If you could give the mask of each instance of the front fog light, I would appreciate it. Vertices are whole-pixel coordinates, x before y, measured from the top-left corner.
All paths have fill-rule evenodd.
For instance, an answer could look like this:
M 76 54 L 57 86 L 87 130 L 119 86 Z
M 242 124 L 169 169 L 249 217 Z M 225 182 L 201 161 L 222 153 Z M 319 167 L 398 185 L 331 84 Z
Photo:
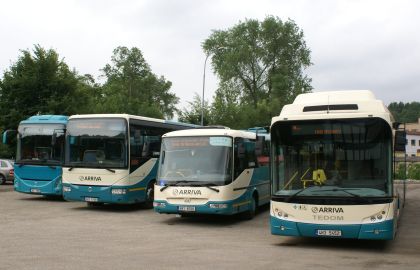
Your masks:
M 211 204 L 209 205 L 211 209 L 212 208 L 225 209 L 229 206 L 226 204 Z
M 126 189 L 112 189 L 112 194 L 115 195 L 122 195 L 126 194 Z
M 166 203 L 160 202 L 153 202 L 153 207 L 166 207 Z
M 71 187 L 65 186 L 63 186 L 63 192 L 70 192 L 71 191 Z

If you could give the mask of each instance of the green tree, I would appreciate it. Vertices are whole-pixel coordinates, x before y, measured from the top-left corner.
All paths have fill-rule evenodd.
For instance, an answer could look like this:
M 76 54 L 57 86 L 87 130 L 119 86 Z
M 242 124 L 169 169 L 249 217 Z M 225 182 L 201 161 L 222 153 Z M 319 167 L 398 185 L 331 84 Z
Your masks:
M 113 52 L 111 59 L 111 64 L 107 64 L 102 70 L 106 80 L 103 86 L 103 103 L 99 106 L 98 110 L 102 112 L 113 113 L 124 113 L 137 114 L 150 117 L 171 118 L 177 110 L 175 106 L 178 103 L 179 99 L 176 95 L 170 92 L 171 82 L 166 80 L 163 76 L 159 77 L 152 73 L 150 66 L 148 65 L 141 52 L 138 48 L 117 47 Z
M 7 70 L 4 73 L 3 78 L 0 83 L 0 126 L 5 129 L 11 128 L 15 129 L 20 121 L 32 115 L 41 114 L 59 114 L 70 115 L 78 112 L 86 105 L 85 100 L 89 93 L 79 92 L 79 89 L 84 83 L 80 76 L 78 76 L 75 70 L 70 70 L 66 63 L 60 57 L 53 49 L 46 50 L 37 44 L 31 53 L 29 50 L 23 50 L 17 61 Z
M 394 117 L 396 121 L 404 123 L 408 123 L 417 122 L 420 117 L 420 102 L 402 103 L 404 102 L 393 102 L 389 104 L 388 109 L 390 110 Z
M 284 22 L 277 17 L 269 16 L 262 22 L 255 20 L 245 20 L 227 30 L 218 30 L 213 32 L 209 38 L 204 41 L 203 48 L 206 54 L 211 55 L 212 65 L 222 84 L 228 83 L 237 87 L 240 92 L 240 106 L 244 106 L 241 110 L 247 109 L 246 113 L 254 113 L 247 116 L 248 122 L 243 124 L 249 126 L 254 126 L 263 119 L 262 124 L 269 124 L 271 116 L 279 114 L 282 106 L 292 101 L 298 94 L 308 92 L 312 89 L 310 78 L 304 74 L 304 69 L 310 66 L 310 50 L 307 48 L 302 30 L 291 20 Z M 221 91 L 216 94 L 216 100 L 218 94 L 224 95 Z M 264 113 L 264 115 L 255 115 L 258 113 Z
M 198 125 L 201 125 L 202 103 L 202 101 L 200 97 L 197 93 L 194 93 L 193 100 L 193 101 L 188 102 L 188 108 L 184 108 L 184 109 L 178 112 L 179 117 L 179 121 Z M 205 126 L 213 123 L 212 119 L 210 117 L 210 107 L 207 101 L 204 102 L 203 119 L 203 125 Z
M 211 118 L 212 124 L 222 125 L 227 126 L 231 128 L 241 128 L 243 124 L 243 118 L 241 112 L 240 96 L 241 94 L 239 88 L 232 82 L 225 82 L 220 84 L 220 87 L 216 91 L 211 108 Z

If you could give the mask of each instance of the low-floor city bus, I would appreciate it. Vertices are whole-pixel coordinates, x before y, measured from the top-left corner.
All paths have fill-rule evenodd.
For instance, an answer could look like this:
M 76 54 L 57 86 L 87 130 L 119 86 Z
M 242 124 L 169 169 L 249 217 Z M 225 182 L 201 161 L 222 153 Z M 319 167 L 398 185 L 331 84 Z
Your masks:
M 14 166 L 14 190 L 23 193 L 51 196 L 62 196 L 62 166 L 64 159 L 64 136 L 68 117 L 61 115 L 36 115 L 20 122 L 18 127 L 16 160 Z M 10 143 L 10 135 L 15 135 L 16 131 L 8 130 L 3 134 L 3 143 Z
M 171 131 L 195 127 L 194 125 L 159 119 L 123 114 L 89 114 L 71 116 L 67 125 L 65 144 L 66 149 L 65 162 L 63 170 L 63 191 L 64 199 L 71 201 L 84 201 L 91 205 L 100 205 L 105 203 L 116 204 L 130 204 L 143 202 L 147 207 L 152 207 L 153 199 L 153 187 L 155 182 L 160 151 L 161 135 Z
M 213 214 L 230 215 L 238 213 L 249 219 L 254 216 L 258 206 L 269 203 L 270 195 L 269 166 L 268 158 L 269 152 L 269 147 L 265 147 L 264 136 L 257 136 L 257 133 L 223 128 L 198 128 L 200 129 L 176 131 L 163 135 L 158 180 L 155 186 L 155 195 L 154 208 L 156 212 L 161 213 L 186 215 L 203 214 Z
M 394 149 L 405 150 L 405 132 L 396 132 L 397 125 L 393 124 L 393 118 L 386 106 L 368 90 L 350 91 L 318 92 L 298 95 L 293 104 L 284 106 L 279 116 L 272 119 L 271 130 L 271 170 L 272 188 L 270 212 L 271 216 L 271 233 L 277 235 L 313 237 L 326 237 L 368 239 L 393 239 L 397 229 L 397 223 L 404 203 L 405 193 L 405 181 L 401 186 L 395 183 L 393 177 L 393 163 Z

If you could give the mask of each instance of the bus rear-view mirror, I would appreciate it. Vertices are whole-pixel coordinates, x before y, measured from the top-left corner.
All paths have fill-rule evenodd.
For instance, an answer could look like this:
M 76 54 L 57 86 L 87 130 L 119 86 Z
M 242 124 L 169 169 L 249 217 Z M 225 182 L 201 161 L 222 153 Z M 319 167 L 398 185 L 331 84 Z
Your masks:
M 16 138 L 17 131 L 15 130 L 7 130 L 3 132 L 2 140 L 3 144 L 9 144 L 11 143 L 13 138 Z
M 395 130 L 395 137 L 394 150 L 396 151 L 400 151 L 405 152 L 405 149 L 407 141 L 406 136 L 406 132 L 401 130 L 397 130 L 396 132 Z

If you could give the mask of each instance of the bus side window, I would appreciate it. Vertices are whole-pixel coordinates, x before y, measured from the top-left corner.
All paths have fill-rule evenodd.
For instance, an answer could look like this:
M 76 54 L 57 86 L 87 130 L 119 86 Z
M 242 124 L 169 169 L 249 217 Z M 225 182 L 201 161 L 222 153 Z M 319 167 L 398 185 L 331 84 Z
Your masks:
M 142 135 L 142 131 L 140 127 L 141 126 L 130 125 L 130 162 L 129 160 L 130 168 L 130 172 L 132 172 L 141 166 L 142 162 L 141 161 L 142 152 L 143 148 L 143 143 L 144 139 Z
M 235 138 L 235 142 L 234 167 L 235 165 L 234 172 L 234 177 L 237 178 L 245 169 L 258 167 L 257 166 L 257 160 L 255 150 L 255 141 L 251 141 L 247 139 L 239 138 Z
M 137 125 L 133 123 L 130 123 L 130 173 L 138 168 L 152 158 L 156 158 L 160 156 L 161 139 L 162 135 L 170 131 L 170 130 L 154 127 Z
M 269 166 L 269 154 L 270 148 L 269 150 L 270 145 L 270 141 L 264 139 L 266 138 L 258 135 L 255 149 L 256 157 L 258 164 L 256 164 L 260 167 Z

